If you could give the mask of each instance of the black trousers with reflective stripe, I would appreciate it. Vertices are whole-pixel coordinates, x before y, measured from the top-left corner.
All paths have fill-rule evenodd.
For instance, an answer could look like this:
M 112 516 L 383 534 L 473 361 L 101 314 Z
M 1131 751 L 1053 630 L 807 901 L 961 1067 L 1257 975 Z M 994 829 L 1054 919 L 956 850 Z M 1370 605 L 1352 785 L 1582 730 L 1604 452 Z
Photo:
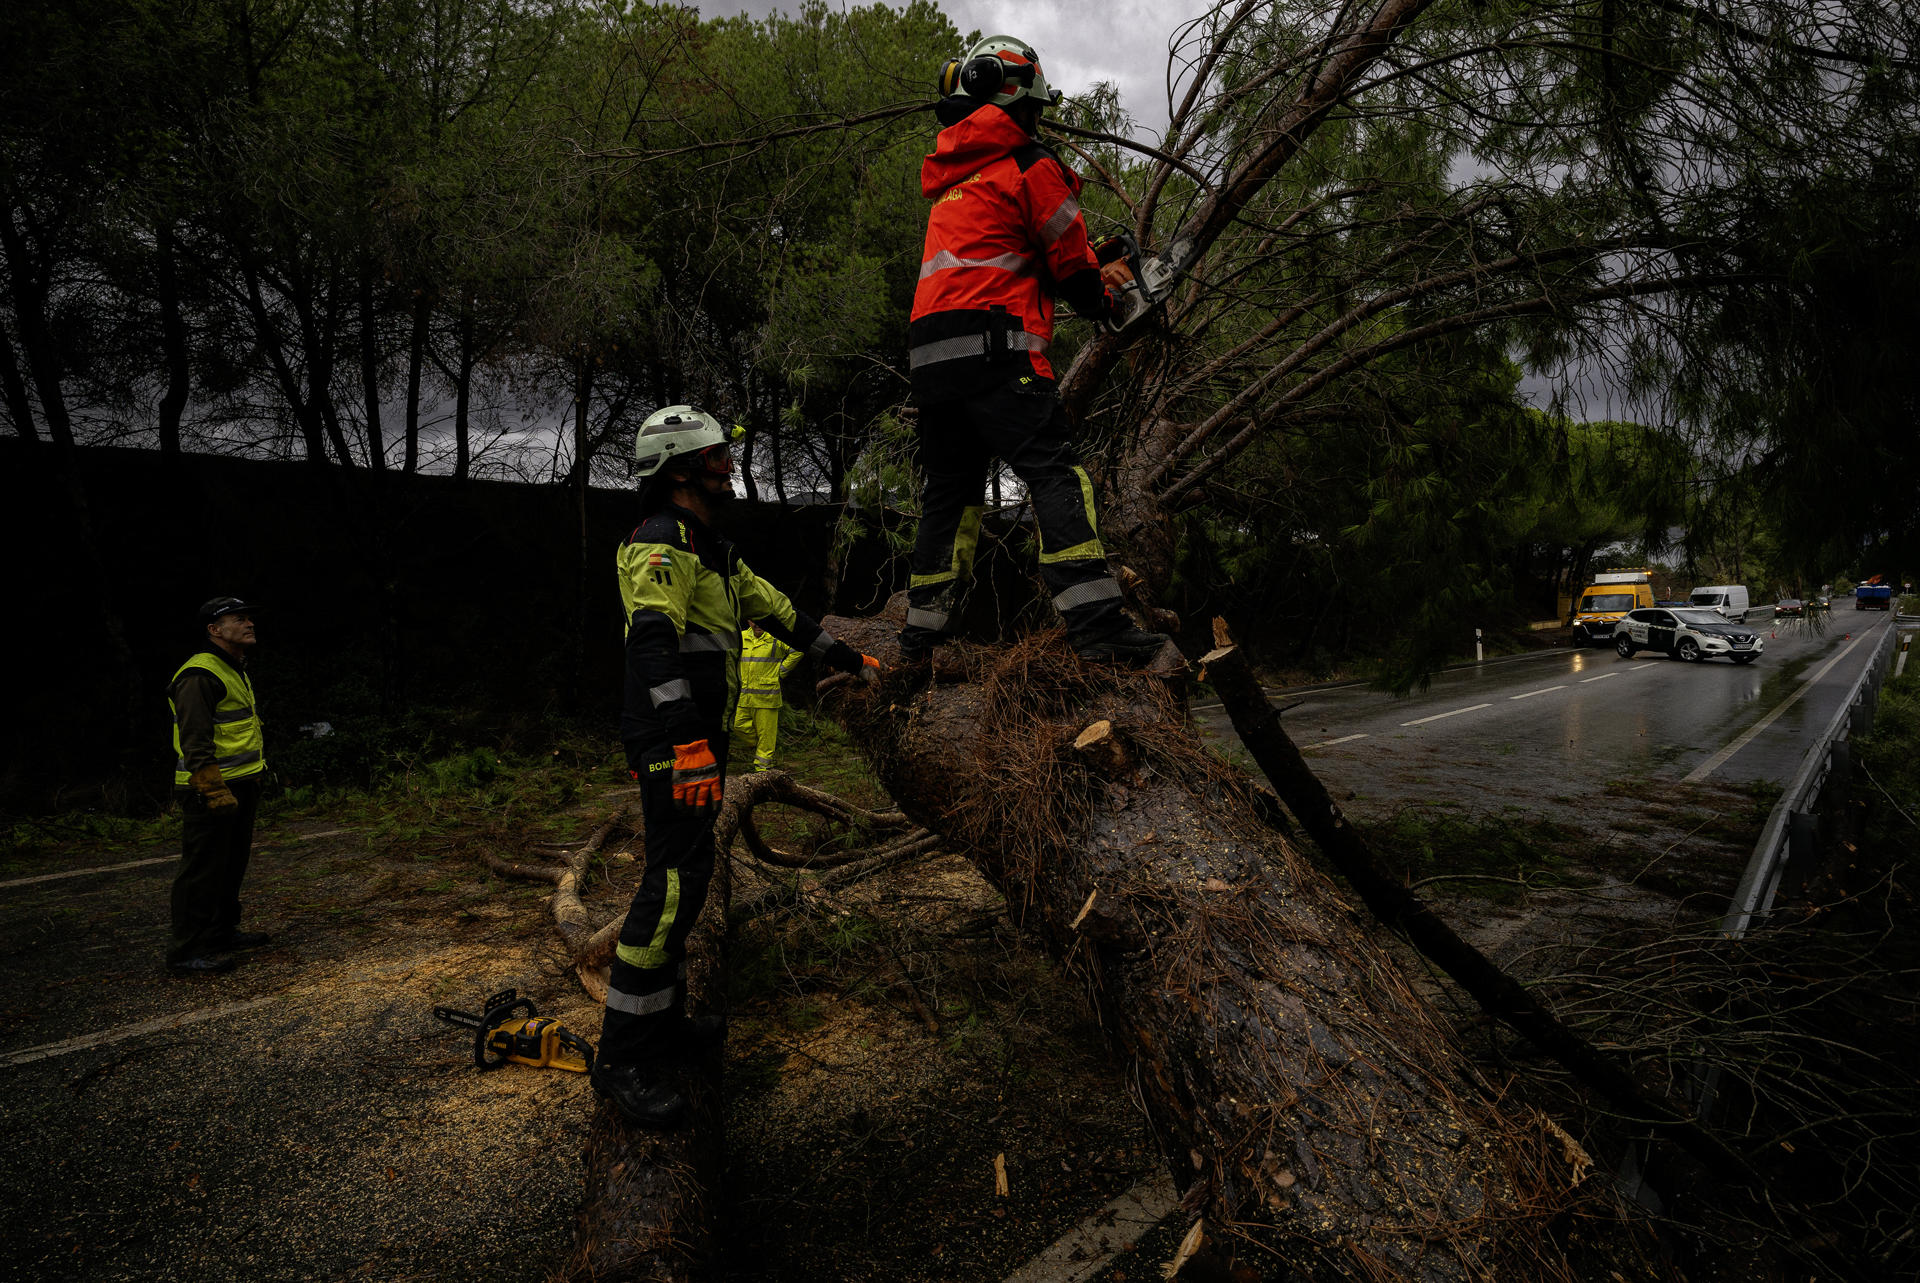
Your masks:
M 971 395 L 920 398 L 917 432 L 919 459 L 925 478 L 921 515 L 910 564 L 913 576 L 938 575 L 953 568 L 955 543 L 966 509 L 983 504 L 989 466 L 994 458 L 1002 459 L 1027 488 L 1044 552 L 1059 553 L 1097 540 L 1098 531 L 1080 475 L 1066 417 L 1050 380 L 1016 376 Z M 963 549 L 958 579 L 909 589 L 909 606 L 918 614 L 948 616 L 954 627 L 971 575 L 971 551 Z M 1118 594 L 1062 610 L 1073 642 L 1080 643 L 1109 634 L 1127 623 Z M 1110 577 L 1103 554 L 1085 558 L 1041 563 L 1042 577 L 1052 594 Z M 901 636 L 909 647 L 929 642 L 944 629 L 910 625 Z
M 174 964 L 221 951 L 226 937 L 236 930 L 242 913 L 238 895 L 248 864 L 263 776 L 256 774 L 226 781 L 239 806 L 223 812 L 211 812 L 197 790 L 187 789 L 177 792 L 183 812 L 183 858 L 171 889 L 171 930 L 167 961 Z
M 713 875 L 715 858 L 713 831 L 718 806 L 699 814 L 681 807 L 672 797 L 672 748 L 665 745 L 628 753 L 640 775 L 640 797 L 644 826 L 645 868 L 619 937 L 620 950 L 638 958 L 615 956 L 597 1057 L 602 1064 L 631 1064 L 647 1061 L 659 1050 L 660 1031 L 684 1006 L 684 969 L 687 937 L 701 913 Z M 729 745 L 727 733 L 708 735 L 709 746 L 724 775 Z

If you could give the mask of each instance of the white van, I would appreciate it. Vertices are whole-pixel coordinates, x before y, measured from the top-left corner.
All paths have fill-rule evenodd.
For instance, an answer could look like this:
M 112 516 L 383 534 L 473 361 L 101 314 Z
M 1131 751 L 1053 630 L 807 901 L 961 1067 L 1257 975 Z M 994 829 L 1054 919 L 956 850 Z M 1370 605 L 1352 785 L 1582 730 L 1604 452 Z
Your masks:
M 1746 587 L 1738 585 L 1697 587 L 1691 591 L 1690 605 L 1697 608 L 1713 609 L 1729 620 L 1745 622 L 1749 609 L 1749 595 Z

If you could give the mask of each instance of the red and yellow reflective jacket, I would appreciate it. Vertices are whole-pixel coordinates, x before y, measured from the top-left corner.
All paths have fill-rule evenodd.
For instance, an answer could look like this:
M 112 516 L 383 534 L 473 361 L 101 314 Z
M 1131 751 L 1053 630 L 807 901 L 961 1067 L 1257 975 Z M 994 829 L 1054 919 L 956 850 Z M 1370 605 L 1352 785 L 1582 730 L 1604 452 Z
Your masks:
M 1099 316 L 1105 294 L 1077 200 L 1081 180 L 1048 148 L 1033 139 L 1001 108 L 985 103 L 943 129 L 921 172 L 923 194 L 933 201 L 909 329 L 910 358 L 916 393 L 943 392 L 961 386 L 975 388 L 1019 373 L 1053 377 L 1045 352 L 1053 333 L 1053 295 L 1060 295 L 1084 315 Z

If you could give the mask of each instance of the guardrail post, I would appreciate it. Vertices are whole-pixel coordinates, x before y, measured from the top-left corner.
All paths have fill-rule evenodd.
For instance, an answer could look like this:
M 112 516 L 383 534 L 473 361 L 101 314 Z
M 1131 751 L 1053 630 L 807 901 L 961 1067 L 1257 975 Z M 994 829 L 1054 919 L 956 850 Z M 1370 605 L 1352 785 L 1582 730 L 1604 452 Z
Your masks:
M 1790 815 L 1789 823 L 1786 861 L 1778 884 L 1783 888 L 1798 887 L 1811 873 L 1818 859 L 1819 842 L 1822 826 L 1820 817 L 1812 811 L 1795 811 Z

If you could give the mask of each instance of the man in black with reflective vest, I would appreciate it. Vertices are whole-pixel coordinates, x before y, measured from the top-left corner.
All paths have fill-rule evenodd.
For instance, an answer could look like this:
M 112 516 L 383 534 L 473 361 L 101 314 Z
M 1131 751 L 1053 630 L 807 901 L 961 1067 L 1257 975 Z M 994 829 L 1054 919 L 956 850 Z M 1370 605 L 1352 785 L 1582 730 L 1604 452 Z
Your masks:
M 686 1120 L 687 1101 L 664 1077 L 674 1063 L 720 1042 L 724 1029 L 716 1017 L 689 1018 L 684 1009 L 685 943 L 706 896 L 715 861 L 713 834 L 738 696 L 741 621 L 749 617 L 787 644 L 842 672 L 879 665 L 830 635 L 742 562 L 732 545 L 709 527 L 713 514 L 733 498 L 730 435 L 713 417 L 689 406 L 670 406 L 648 417 L 636 435 L 634 471 L 641 479 L 641 522 L 617 550 L 617 572 L 626 624 L 626 678 L 620 730 L 629 771 L 640 782 L 645 844 L 645 871 L 623 925 L 612 969 L 592 1085 L 634 1124 L 669 1129 Z
M 246 871 L 265 764 L 263 734 L 247 660 L 256 640 L 250 605 L 233 596 L 208 600 L 198 611 L 207 646 L 178 669 L 167 690 L 173 715 L 174 783 L 183 814 L 183 859 L 171 890 L 171 938 L 166 962 L 171 973 L 190 977 L 216 974 L 232 969 L 231 952 L 267 945 L 268 934 L 238 930 L 241 910 L 238 892 Z
M 1013 37 L 993 35 L 942 70 L 938 146 L 923 162 L 922 188 L 932 205 L 909 330 L 910 360 L 925 490 L 911 563 L 908 619 L 899 641 L 906 659 L 921 657 L 947 633 L 971 575 L 989 463 L 1001 457 L 1026 486 L 1040 532 L 1040 570 L 1077 652 L 1084 658 L 1142 662 L 1156 654 L 1169 638 L 1134 627 L 1122 610 L 1121 590 L 1106 566 L 1091 481 L 1078 460 L 1045 353 L 1053 328 L 1055 295 L 1086 317 L 1100 319 L 1113 309 L 1076 200 L 1081 180 L 1036 136 L 1042 110 L 1058 101 L 1031 46 Z

